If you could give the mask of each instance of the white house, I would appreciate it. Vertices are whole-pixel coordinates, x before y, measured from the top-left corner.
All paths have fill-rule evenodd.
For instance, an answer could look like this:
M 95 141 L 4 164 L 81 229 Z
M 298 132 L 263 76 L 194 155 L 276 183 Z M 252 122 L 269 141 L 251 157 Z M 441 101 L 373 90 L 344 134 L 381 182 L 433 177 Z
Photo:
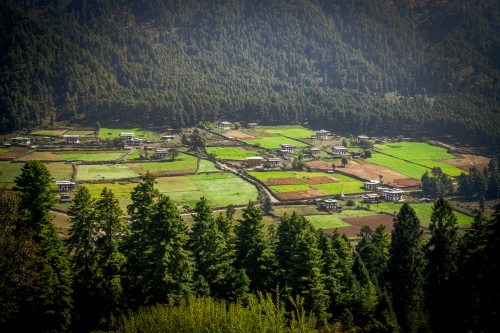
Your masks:
M 403 193 L 405 192 L 399 189 L 395 188 L 393 189 L 387 189 L 383 191 L 383 195 L 386 201 L 399 202 L 403 201 Z
M 358 135 L 357 138 L 357 142 L 358 144 L 362 142 L 363 141 L 369 140 L 369 137 L 365 135 Z
M 155 150 L 155 151 L 157 158 L 162 159 L 166 158 L 168 153 L 168 150 L 164 148 L 159 148 Z
M 226 121 L 221 121 L 220 123 L 219 121 L 218 128 L 221 129 L 226 130 L 230 129 L 231 125 L 231 123 Z
M 74 190 L 75 184 L 74 182 L 68 181 L 56 181 L 56 183 L 59 192 L 66 192 Z
M 320 131 L 316 131 L 316 138 L 319 139 L 326 139 L 328 136 L 329 132 L 325 130 L 318 130 Z
M 271 168 L 272 167 L 278 167 L 281 160 L 280 158 L 268 158 L 267 160 L 269 163 Z
M 143 139 L 137 138 L 132 138 L 129 142 L 131 143 L 129 144 L 136 145 L 141 145 L 143 143 Z
M 347 150 L 344 146 L 333 146 L 332 149 L 332 155 L 343 155 L 347 154 L 348 151 Z
M 64 140 L 65 138 L 66 143 L 72 144 L 76 144 L 80 143 L 80 135 L 63 135 Z
M 127 132 L 122 132 L 121 134 L 120 132 L 120 137 L 125 139 L 128 144 L 134 137 L 134 133 L 133 132 L 125 133 Z
M 327 199 L 323 201 L 324 208 L 328 210 L 335 209 L 337 208 L 337 202 L 339 202 L 335 199 Z
M 379 195 L 375 193 L 370 193 L 363 196 L 364 203 L 375 203 L 379 201 Z
M 374 190 L 378 187 L 379 187 L 381 182 L 377 180 L 370 180 L 367 182 L 363 182 L 365 190 Z
M 11 139 L 11 144 L 14 145 L 29 145 L 31 144 L 31 140 L 30 138 L 22 137 L 16 137 Z
M 293 153 L 295 146 L 291 144 L 281 144 L 281 148 L 280 151 L 284 154 Z

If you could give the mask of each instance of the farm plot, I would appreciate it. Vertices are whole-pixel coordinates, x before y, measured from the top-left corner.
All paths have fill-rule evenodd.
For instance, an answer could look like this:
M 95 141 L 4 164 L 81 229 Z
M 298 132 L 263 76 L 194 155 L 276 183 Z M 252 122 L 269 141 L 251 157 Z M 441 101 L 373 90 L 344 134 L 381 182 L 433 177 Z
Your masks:
M 247 143 L 255 145 L 255 144 L 259 144 L 261 148 L 271 149 L 275 149 L 280 148 L 281 143 L 282 144 L 291 144 L 295 146 L 296 147 L 307 147 L 307 144 L 279 135 L 277 136 L 273 136 L 263 137 L 259 139 L 251 140 L 246 140 Z
M 303 139 L 310 138 L 315 135 L 315 131 L 305 128 L 301 126 L 263 126 L 258 129 L 259 130 L 274 134 L 279 134 L 279 135 L 294 139 Z
M 468 172 L 471 167 L 474 166 L 480 171 L 482 172 L 484 168 L 489 164 L 490 159 L 486 157 L 475 155 L 464 154 L 460 154 L 457 158 L 447 159 L 441 160 L 441 162 L 449 164 L 458 168 L 466 172 Z
M 72 178 L 73 172 L 73 168 L 71 164 L 67 164 L 63 162 L 57 162 L 55 163 L 47 163 L 46 166 L 55 180 L 69 180 Z
M 342 218 L 342 221 L 350 225 L 348 226 L 338 228 L 339 233 L 344 234 L 348 237 L 356 237 L 360 232 L 361 228 L 365 226 L 369 226 L 373 230 L 381 225 L 385 225 L 387 232 L 392 232 L 394 223 L 394 218 L 392 215 L 384 214 L 376 214 L 378 215 L 373 215 L 354 217 L 350 217 Z M 326 232 L 329 233 L 334 231 L 334 229 L 327 229 Z
M 430 219 L 432 212 L 433 203 L 423 203 L 419 204 L 411 204 L 411 205 L 420 221 L 421 226 L 428 228 L 430 223 Z M 392 214 L 397 214 L 399 211 L 402 205 L 389 202 L 384 202 L 377 205 L 375 204 L 371 205 L 371 209 L 373 210 L 385 212 Z M 470 225 L 473 221 L 473 217 L 468 216 L 459 212 L 454 211 L 456 216 L 458 225 Z
M 159 176 L 163 175 L 176 174 L 184 174 L 195 173 L 197 169 L 198 158 L 190 155 L 179 153 L 177 159 L 173 161 L 155 162 L 127 163 L 126 165 L 139 174 L 144 174 L 148 171 L 154 175 Z
M 345 210 L 338 213 L 334 213 L 330 215 L 317 215 L 303 216 L 308 220 L 309 220 L 314 227 L 318 229 L 332 229 L 344 227 L 348 227 L 351 225 L 343 220 L 346 218 L 353 217 L 367 216 L 371 216 L 376 215 L 374 212 L 362 210 Z
M 374 164 L 370 164 L 364 160 L 359 163 L 350 163 L 347 168 L 341 168 L 342 172 L 368 180 L 372 179 L 379 180 L 379 176 L 382 176 L 382 181 L 389 186 L 400 187 L 419 186 L 421 183 L 419 179 L 411 178 L 403 174 L 396 171 L 383 166 Z
M 134 133 L 134 137 L 149 140 L 158 140 L 162 138 L 162 133 L 157 133 L 150 131 L 140 129 L 136 128 L 130 128 L 126 129 L 122 128 L 100 128 L 99 138 L 104 140 L 109 139 L 120 138 L 120 133 L 124 132 L 128 133 L 132 132 Z
M 134 149 L 132 153 L 131 153 L 123 159 L 127 162 L 140 158 L 140 150 L 138 149 Z
M 52 161 L 79 160 L 90 162 L 111 161 L 116 160 L 123 156 L 126 153 L 123 151 L 78 151 L 56 152 L 40 152 L 36 151 L 32 153 L 18 158 L 18 160 L 23 161 L 31 160 Z
M 249 140 L 256 139 L 256 137 L 254 136 L 239 130 L 231 130 L 223 133 L 224 136 L 229 138 L 230 137 L 237 139 L 244 140 Z
M 248 157 L 255 156 L 259 154 L 256 150 L 248 149 L 241 147 L 206 147 L 206 152 L 209 154 L 214 154 L 218 159 L 227 160 L 244 160 Z
M 76 180 L 79 181 L 106 180 L 112 180 L 130 178 L 138 177 L 139 174 L 127 166 L 122 164 L 113 164 L 109 165 L 77 165 L 77 171 Z
M 75 130 L 70 130 L 66 132 L 65 131 L 64 135 L 80 135 L 80 137 L 87 137 L 94 136 L 95 131 L 91 131 Z
M 14 159 L 26 154 L 30 152 L 28 149 L 13 149 L 9 150 L 5 149 L 1 149 L 0 156 L 0 158 L 5 159 Z
M 330 215 L 328 211 L 320 209 L 315 205 L 286 205 L 282 206 L 274 206 L 273 214 L 280 217 L 286 213 L 287 215 L 291 215 L 295 212 L 298 216 L 317 215 Z
M 249 174 L 266 184 L 272 190 L 283 200 L 292 199 L 301 199 L 338 194 L 342 191 L 347 194 L 368 192 L 363 188 L 362 182 L 346 176 L 338 174 L 334 176 L 328 174 L 317 172 L 310 173 L 308 172 L 288 172 L 274 171 L 272 172 L 251 172 Z
M 62 129 L 53 129 L 51 130 L 42 130 L 31 132 L 30 135 L 45 136 L 49 136 L 54 137 L 58 136 L 65 131 Z
M 411 162 L 425 166 L 428 168 L 439 167 L 447 174 L 454 177 L 459 176 L 463 171 L 452 165 L 442 162 L 442 160 L 451 159 L 455 158 L 455 156 L 447 152 L 446 149 L 421 142 L 402 142 L 398 143 L 381 145 L 376 145 L 377 149 L 384 153 L 399 159 L 411 161 Z M 421 175 L 417 178 L 420 179 Z
M 372 158 L 368 159 L 368 162 L 382 166 L 400 173 L 407 176 L 411 178 L 420 179 L 425 172 L 430 172 L 431 170 L 429 168 L 404 161 L 400 159 L 390 156 L 378 153 L 373 153 Z
M 8 161 L 0 161 L 0 172 L 2 173 L 0 176 L 0 183 L 13 183 L 15 177 L 20 175 L 21 173 L 21 168 L 22 168 L 24 164 L 20 163 L 12 163 Z
M 219 172 L 220 170 L 216 168 L 214 163 L 213 162 L 208 160 L 200 159 L 199 162 L 198 169 L 198 173 L 215 172 Z

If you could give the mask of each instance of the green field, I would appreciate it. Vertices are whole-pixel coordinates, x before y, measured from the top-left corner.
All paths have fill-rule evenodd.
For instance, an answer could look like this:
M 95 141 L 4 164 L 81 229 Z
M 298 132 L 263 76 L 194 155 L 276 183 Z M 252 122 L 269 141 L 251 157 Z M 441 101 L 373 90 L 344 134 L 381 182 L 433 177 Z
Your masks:
M 198 173 L 211 172 L 219 172 L 220 170 L 216 168 L 214 162 L 208 160 L 202 159 L 199 160 Z
M 0 154 L 2 154 L 9 151 L 9 150 L 1 148 L 0 149 Z
M 0 161 L 0 172 L 2 173 L 0 176 L 0 183 L 13 183 L 15 177 L 21 174 L 21 168 L 22 168 L 24 164 L 22 163 L 12 163 L 8 161 Z
M 71 164 L 67 164 L 63 162 L 59 162 L 55 163 L 49 163 L 45 164 L 47 168 L 51 173 L 53 178 L 56 180 L 70 180 L 72 176 L 73 172 L 73 168 Z
M 277 134 L 294 139 L 302 139 L 309 138 L 315 135 L 315 131 L 299 126 L 262 126 L 258 128 L 259 131 L 263 131 L 274 134 Z
M 124 161 L 129 162 L 127 161 L 132 161 L 136 159 L 140 158 L 140 150 L 135 148 L 131 154 L 124 158 Z
M 102 180 L 112 180 L 137 177 L 140 175 L 131 169 L 127 166 L 122 164 L 113 164 L 111 165 L 77 165 L 77 171 L 76 180 L 79 181 Z
M 418 165 L 398 159 L 394 157 L 374 152 L 372 154 L 372 158 L 367 159 L 367 161 L 373 164 L 377 164 L 383 166 L 401 173 L 408 176 L 408 177 L 415 178 L 420 180 L 423 174 L 427 171 L 431 171 L 430 169 L 423 166 Z
M 350 226 L 349 224 L 341 220 L 343 218 L 354 217 L 375 215 L 375 213 L 369 211 L 359 210 L 345 210 L 338 213 L 334 213 L 330 215 L 317 215 L 305 216 L 305 218 L 309 220 L 315 228 L 320 229 L 318 228 L 325 229 L 334 228 L 338 228 Z
M 86 152 L 82 152 L 60 153 L 54 153 L 62 160 L 80 160 L 92 162 L 107 161 L 112 161 L 117 160 L 121 157 L 127 152 L 123 151 L 88 151 Z
M 120 137 L 120 133 L 125 132 L 133 132 L 135 138 L 140 138 L 148 140 L 160 140 L 163 134 L 136 128 L 127 128 L 129 129 L 121 128 L 100 128 L 99 139 L 112 139 Z
M 248 157 L 257 156 L 258 152 L 254 150 L 247 149 L 234 147 L 206 147 L 206 152 L 209 154 L 215 154 L 216 158 L 224 160 L 244 160 Z
M 294 211 L 298 216 L 315 215 L 330 215 L 326 210 L 318 209 L 317 205 L 285 205 L 283 206 L 274 206 L 273 214 L 282 217 L 285 213 L 290 216 Z
M 438 160 L 455 158 L 455 156 L 447 152 L 446 149 L 421 142 L 400 142 L 398 143 L 391 143 L 383 145 L 375 145 L 376 149 L 379 150 L 396 158 L 406 160 L 428 167 L 428 168 L 439 167 L 447 174 L 454 177 L 458 176 L 464 171 L 456 167 L 439 161 Z M 423 173 L 417 177 L 413 177 L 420 179 Z M 402 173 L 407 174 L 406 173 L 399 171 Z M 395 169 L 393 170 L 400 171 Z
M 430 223 L 430 219 L 432 212 L 432 203 L 421 203 L 417 204 L 411 204 L 411 206 L 415 211 L 417 216 L 420 220 L 422 226 L 428 227 Z M 393 214 L 395 213 L 397 214 L 401 208 L 402 205 L 389 202 L 378 203 L 378 208 L 376 204 L 372 204 L 370 208 L 375 211 L 382 211 Z M 473 217 L 463 214 L 459 212 L 454 212 L 457 218 L 458 225 L 470 225 L 473 221 Z
M 52 130 L 42 130 L 31 132 L 30 135 L 47 136 L 52 136 L 54 137 L 59 135 L 65 130 L 54 129 Z
M 82 137 L 87 137 L 94 136 L 94 131 L 90 131 L 76 130 L 69 130 L 69 131 L 62 133 L 65 135 L 79 135 Z
M 181 153 L 180 152 L 175 161 L 155 162 L 129 163 L 125 164 L 136 172 L 140 174 L 144 174 L 148 171 L 153 174 L 159 175 L 163 174 L 174 173 L 195 173 L 197 169 L 198 158 L 194 156 Z
M 318 172 L 293 172 L 271 171 L 269 172 L 250 172 L 249 174 L 261 181 L 265 182 L 269 179 L 276 178 L 295 178 L 296 180 L 294 184 L 284 185 L 272 185 L 268 187 L 277 193 L 284 193 L 302 191 L 308 191 L 319 190 L 323 193 L 320 195 L 333 195 L 338 194 L 342 191 L 346 194 L 369 192 L 363 188 L 363 184 L 362 182 L 344 175 L 338 174 L 330 174 Z M 319 177 L 336 178 L 340 182 L 326 183 L 322 183 L 310 185 L 305 181 L 308 179 L 314 178 Z
M 307 144 L 282 136 L 271 136 L 267 137 L 263 137 L 259 139 L 249 140 L 245 140 L 246 143 L 253 144 L 259 143 L 261 148 L 272 149 L 280 148 L 281 143 L 282 144 L 292 144 L 296 146 L 297 147 L 307 147 Z

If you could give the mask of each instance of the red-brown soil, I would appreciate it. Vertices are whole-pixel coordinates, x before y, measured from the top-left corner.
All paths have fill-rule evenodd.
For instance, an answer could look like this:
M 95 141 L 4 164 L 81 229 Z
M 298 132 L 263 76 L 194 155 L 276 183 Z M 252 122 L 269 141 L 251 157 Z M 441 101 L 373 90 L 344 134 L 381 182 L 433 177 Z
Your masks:
M 309 191 L 297 191 L 291 192 L 277 193 L 276 195 L 282 200 L 296 200 L 312 198 L 324 195 L 323 191 L 317 190 L 311 190 Z
M 28 153 L 28 150 L 13 150 L 0 154 L 0 158 L 5 159 L 13 159 L 25 154 Z
M 347 227 L 338 228 L 339 234 L 346 234 L 347 237 L 355 237 L 359 234 L 360 230 L 363 226 L 369 226 L 373 230 L 382 224 L 382 225 L 386 226 L 386 230 L 391 233 L 393 229 L 394 216 L 387 214 L 379 214 L 371 216 L 354 217 L 344 218 L 341 220 L 351 225 Z M 324 231 L 331 234 L 335 231 L 335 227 L 330 229 L 325 229 Z
M 459 154 L 457 158 L 440 160 L 440 161 L 454 166 L 468 172 L 471 167 L 474 166 L 481 172 L 488 164 L 490 160 L 489 158 L 481 156 L 465 154 Z
M 341 181 L 333 177 L 319 176 L 321 177 L 301 178 L 271 178 L 265 181 L 264 183 L 269 186 L 278 185 L 293 185 L 299 182 L 304 182 L 310 185 L 320 184 L 333 183 Z
M 255 137 L 241 131 L 237 130 L 232 130 L 225 132 L 223 135 L 227 137 L 231 137 L 243 140 L 251 140 L 256 139 Z

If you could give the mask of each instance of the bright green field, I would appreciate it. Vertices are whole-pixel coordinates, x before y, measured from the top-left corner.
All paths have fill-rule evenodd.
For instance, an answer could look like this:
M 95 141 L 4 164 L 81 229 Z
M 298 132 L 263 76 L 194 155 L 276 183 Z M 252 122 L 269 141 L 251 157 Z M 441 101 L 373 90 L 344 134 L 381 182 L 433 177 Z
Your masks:
M 45 130 L 35 131 L 30 133 L 31 135 L 48 136 L 56 136 L 60 135 L 63 131 L 64 130 L 59 130 L 55 129 L 57 130 Z
M 307 145 L 299 141 L 294 140 L 283 136 L 272 136 L 268 137 L 264 137 L 259 139 L 251 140 L 246 140 L 244 141 L 250 144 L 254 144 L 259 143 L 262 148 L 270 149 L 274 149 L 279 148 L 281 144 L 292 144 L 296 147 L 306 147 Z
M 216 158 L 226 160 L 244 160 L 248 157 L 256 156 L 257 152 L 253 150 L 242 149 L 233 147 L 206 147 L 206 152 L 209 154 L 215 154 Z
M 80 160 L 92 162 L 105 161 L 113 161 L 118 159 L 123 156 L 127 152 L 123 151 L 112 151 L 104 152 L 97 151 L 93 152 L 84 152 L 62 153 L 56 153 L 60 158 L 62 160 Z
M 383 152 L 397 158 L 406 160 L 423 165 L 429 168 L 439 167 L 447 174 L 451 176 L 458 176 L 464 171 L 447 163 L 439 162 L 439 160 L 446 159 L 457 158 L 453 155 L 448 153 L 446 149 L 421 142 L 402 142 L 398 143 L 393 143 L 382 145 L 378 145 L 375 147 Z M 420 179 L 421 175 L 418 177 L 414 177 Z
M 122 164 L 115 164 L 111 165 L 78 165 L 77 170 L 76 181 L 99 180 L 111 180 L 129 178 L 137 177 L 140 175 L 131 169 L 127 166 Z
M 0 176 L 0 182 L 3 183 L 10 183 L 14 182 L 14 178 L 19 175 L 21 174 L 21 168 L 22 168 L 24 164 L 22 163 L 12 163 L 8 161 L 0 161 L 0 172 L 2 173 Z
M 361 210 L 345 210 L 339 213 L 334 213 L 330 215 L 317 215 L 305 216 L 305 218 L 309 220 L 315 228 L 319 229 L 320 228 L 325 229 L 334 228 L 338 228 L 350 226 L 349 224 L 341 220 L 342 218 L 353 217 L 366 216 L 375 215 L 373 212 Z
M 148 171 L 153 174 L 171 173 L 173 172 L 182 171 L 186 173 L 196 173 L 198 159 L 197 157 L 185 154 L 179 153 L 175 161 L 155 162 L 131 163 L 127 163 L 126 165 L 136 172 L 144 174 Z
M 415 211 L 417 216 L 420 220 L 422 226 L 428 227 L 430 223 L 430 219 L 432 212 L 433 203 L 424 203 L 420 204 L 411 204 L 411 206 Z M 376 204 L 372 204 L 370 208 L 376 211 L 382 211 L 393 214 L 395 211 L 396 215 L 399 211 L 402 205 L 389 202 L 378 203 L 378 209 Z M 473 217 L 468 216 L 459 212 L 454 212 L 457 218 L 458 225 L 470 225 L 473 221 Z
M 219 172 L 220 170 L 216 168 L 214 163 L 213 162 L 208 160 L 201 159 L 199 160 L 198 171 L 199 173 L 210 172 Z
M 297 182 L 303 182 L 302 178 L 327 177 L 332 175 L 320 172 L 299 172 L 287 171 L 289 172 L 281 171 L 264 171 L 262 172 L 249 172 L 250 175 L 261 181 L 265 181 L 272 178 L 297 178 Z M 335 174 L 335 178 L 336 177 L 341 175 Z M 340 177 L 337 178 L 341 179 Z
M 431 171 L 429 168 L 404 161 L 391 156 L 373 152 L 372 157 L 366 160 L 371 163 L 380 165 L 396 171 L 408 176 L 408 177 L 415 178 L 420 180 L 423 174 L 427 171 Z
M 70 180 L 72 176 L 73 172 L 73 169 L 71 164 L 67 164 L 63 162 L 59 162 L 55 163 L 51 163 L 45 164 L 47 168 L 51 173 L 53 178 L 56 180 Z
M 133 132 L 135 138 L 140 138 L 148 140 L 159 140 L 163 133 L 157 133 L 150 131 L 143 130 L 136 128 L 129 129 L 119 128 L 113 128 L 115 129 L 107 128 L 101 128 L 99 135 L 100 139 L 112 139 L 120 137 L 120 133 L 125 132 Z
M 315 135 L 315 131 L 310 130 L 300 126 L 263 126 L 258 129 L 269 133 L 278 134 L 287 137 L 295 139 L 302 139 L 309 138 Z
M 132 161 L 136 159 L 140 158 L 140 153 L 139 149 L 134 149 L 134 150 L 131 154 L 124 158 L 124 161 L 129 162 L 127 161 Z

